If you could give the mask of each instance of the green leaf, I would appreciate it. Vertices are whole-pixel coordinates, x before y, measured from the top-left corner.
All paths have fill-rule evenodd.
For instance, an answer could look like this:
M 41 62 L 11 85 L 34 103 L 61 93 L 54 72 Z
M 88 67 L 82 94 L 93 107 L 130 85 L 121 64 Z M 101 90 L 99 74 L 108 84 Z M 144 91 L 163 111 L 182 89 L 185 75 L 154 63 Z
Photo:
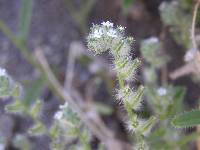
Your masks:
M 37 100 L 33 105 L 31 109 L 30 113 L 33 118 L 37 118 L 38 115 L 41 109 L 41 101 L 39 100 Z
M 140 132 L 144 134 L 150 131 L 152 127 L 156 122 L 157 119 L 153 116 L 151 117 L 150 117 L 140 129 Z
M 64 119 L 66 119 L 75 126 L 78 126 L 80 124 L 80 120 L 76 113 L 70 108 L 68 107 L 64 109 Z
M 33 1 L 31 0 L 22 0 L 22 7 L 20 11 L 20 17 L 19 30 L 20 36 L 24 42 L 25 39 L 26 41 L 29 31 L 29 29 L 32 15 L 33 3 Z
M 166 134 L 165 131 L 166 133 L 165 129 L 161 128 L 158 128 L 158 129 L 152 132 L 147 138 L 148 142 L 153 143 L 160 143 L 158 142 L 162 139 L 159 137 L 162 137 Z
M 181 88 L 176 88 L 176 91 L 173 98 L 173 103 L 174 101 L 173 106 L 173 112 L 171 112 L 175 114 L 176 113 L 180 113 L 182 111 L 183 105 L 182 105 L 186 90 L 185 88 L 179 87 Z
M 0 97 L 10 96 L 10 92 L 9 87 L 10 86 L 9 79 L 5 76 L 0 76 Z
M 137 107 L 137 105 L 141 102 L 142 98 L 142 97 L 144 93 L 145 88 L 142 86 L 140 86 L 137 90 L 135 94 L 129 103 L 131 106 L 131 108 L 135 109 L 133 108 Z
M 30 106 L 33 102 L 33 101 L 37 100 L 41 92 L 44 87 L 45 80 L 43 79 L 45 78 L 40 78 L 36 80 L 35 80 L 28 84 L 28 86 L 26 86 L 26 92 L 24 100 L 23 100 L 25 105 Z
M 173 126 L 180 128 L 189 127 L 195 126 L 199 124 L 200 124 L 200 112 L 199 110 L 195 110 L 195 111 L 186 112 L 180 115 L 174 117 L 171 122 Z
M 135 0 L 123 0 L 123 4 L 125 8 L 126 6 L 126 8 L 130 6 L 133 2 Z
M 49 132 L 50 137 L 53 138 L 57 138 L 58 137 L 60 133 L 60 129 L 58 125 L 55 123 L 54 124 L 50 129 Z
M 182 136 L 182 138 L 178 141 L 176 141 L 176 143 L 179 147 L 179 148 L 183 147 L 182 148 L 187 144 L 192 141 L 196 140 L 200 135 L 200 134 L 195 132 L 184 136 Z
M 0 76 L 0 97 L 4 98 L 5 97 L 11 97 L 11 96 L 15 98 L 18 98 L 20 95 L 20 85 L 14 81 L 12 79 L 9 75 L 4 75 L 6 76 Z
M 165 55 L 166 56 L 162 55 L 161 56 L 161 52 L 160 50 L 162 46 L 161 41 L 156 37 L 151 37 L 146 39 L 141 42 L 141 50 L 140 48 L 142 55 L 146 61 L 147 62 L 149 63 L 151 67 L 159 68 L 166 64 L 169 60 L 169 57 Z
M 22 101 L 18 100 L 17 99 L 14 103 L 10 104 L 5 107 L 5 110 L 10 113 L 22 113 L 27 112 L 27 108 L 23 105 Z
M 13 87 L 12 92 L 12 96 L 16 98 L 18 98 L 20 95 L 21 90 L 20 92 L 20 86 L 19 85 L 15 85 L 15 87 Z
M 34 126 L 28 130 L 28 132 L 29 134 L 37 136 L 37 135 L 41 135 L 45 133 L 46 133 L 47 130 L 44 124 L 39 121 L 37 121 L 35 125 L 34 123 Z
M 24 135 L 20 134 L 17 134 L 14 138 L 13 142 L 14 146 L 22 150 L 30 150 L 31 149 L 31 145 L 28 138 Z
M 106 115 L 110 115 L 113 111 L 114 110 L 110 107 L 104 104 L 96 102 L 95 105 L 97 111 L 101 114 Z
M 135 0 L 123 0 L 122 7 L 123 12 L 126 16 L 130 10 L 132 5 L 134 1 Z

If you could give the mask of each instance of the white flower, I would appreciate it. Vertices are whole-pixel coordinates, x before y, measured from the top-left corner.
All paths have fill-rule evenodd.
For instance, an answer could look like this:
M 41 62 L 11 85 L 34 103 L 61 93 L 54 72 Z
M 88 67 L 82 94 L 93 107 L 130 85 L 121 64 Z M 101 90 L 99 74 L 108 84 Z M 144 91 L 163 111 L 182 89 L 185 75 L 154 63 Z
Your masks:
M 114 51 L 113 52 L 117 55 L 119 55 L 128 56 L 131 49 L 130 45 L 131 45 L 129 38 L 124 36 L 124 31 L 122 31 L 124 28 L 120 26 L 114 27 L 113 23 L 111 23 L 109 21 L 101 23 L 101 25 L 93 25 L 87 39 L 88 43 L 88 48 L 93 51 L 97 54 L 99 54 L 108 50 Z M 120 44 L 121 46 L 120 51 L 117 52 L 116 49 Z M 122 46 L 121 44 L 122 42 Z
M 0 69 L 0 76 L 6 76 L 6 70 L 1 68 Z
M 54 118 L 54 119 L 59 120 L 63 118 L 63 109 L 67 108 L 68 107 L 68 103 L 66 101 L 64 104 L 59 106 L 59 108 L 60 110 L 55 113 Z
M 165 88 L 161 87 L 158 89 L 157 90 L 157 94 L 160 96 L 165 96 L 167 94 L 167 90 Z
M 121 31 L 124 31 L 125 29 L 125 27 L 120 26 L 117 28 Z
M 96 29 L 93 34 L 93 37 L 96 38 L 101 38 L 102 34 L 103 36 L 103 31 L 99 29 L 100 30 Z
M 55 113 L 54 118 L 54 119 L 58 120 L 62 119 L 63 115 L 63 112 L 61 111 L 59 111 Z
M 68 103 L 66 101 L 65 104 L 59 106 L 59 109 L 63 109 L 68 107 Z
M 110 29 L 107 33 L 107 35 L 114 38 L 117 37 L 117 33 L 116 30 L 112 29 Z
M 113 27 L 113 23 L 112 23 L 108 21 L 100 23 L 104 26 L 109 27 Z

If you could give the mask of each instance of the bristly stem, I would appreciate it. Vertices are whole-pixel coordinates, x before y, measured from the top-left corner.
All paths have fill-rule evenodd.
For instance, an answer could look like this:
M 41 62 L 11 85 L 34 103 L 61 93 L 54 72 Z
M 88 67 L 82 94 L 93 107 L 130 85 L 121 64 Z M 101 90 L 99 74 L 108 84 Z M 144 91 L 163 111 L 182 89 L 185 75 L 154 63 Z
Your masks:
M 132 60 L 130 56 L 131 45 L 134 39 L 130 37 L 126 37 L 124 31 L 124 27 L 119 26 L 115 28 L 112 22 L 107 21 L 102 23 L 101 25 L 93 25 L 93 26 L 87 40 L 88 40 L 88 45 L 89 49 L 96 53 L 94 54 L 99 54 L 108 50 L 113 57 L 114 69 L 116 71 L 117 77 L 119 84 L 119 88 L 117 91 L 117 99 L 121 101 L 124 105 L 125 110 L 126 108 L 128 118 L 127 123 L 128 130 L 135 133 L 137 144 L 136 149 L 143 150 L 146 148 L 145 145 L 144 135 L 148 132 L 155 121 L 155 117 L 152 117 L 144 123 L 140 120 L 136 111 L 140 108 L 141 104 L 141 100 L 144 92 L 144 87 L 140 86 L 136 91 L 133 90 L 127 81 L 132 81 L 135 70 L 139 67 L 140 63 L 139 59 Z
M 119 85 L 120 89 L 123 89 L 125 85 L 125 82 L 122 76 L 118 73 L 117 77 L 119 82 Z

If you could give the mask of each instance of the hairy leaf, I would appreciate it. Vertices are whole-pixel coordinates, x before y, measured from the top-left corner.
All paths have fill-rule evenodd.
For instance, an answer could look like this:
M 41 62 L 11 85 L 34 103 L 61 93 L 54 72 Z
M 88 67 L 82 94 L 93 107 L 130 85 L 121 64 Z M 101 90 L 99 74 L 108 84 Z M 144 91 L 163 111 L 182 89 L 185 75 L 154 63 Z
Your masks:
M 174 118 L 173 119 L 171 123 L 176 127 L 182 128 L 184 127 L 188 127 L 195 126 L 199 124 L 200 124 L 200 112 L 199 110 L 195 110 L 195 111 L 186 112 L 182 114 L 177 116 Z

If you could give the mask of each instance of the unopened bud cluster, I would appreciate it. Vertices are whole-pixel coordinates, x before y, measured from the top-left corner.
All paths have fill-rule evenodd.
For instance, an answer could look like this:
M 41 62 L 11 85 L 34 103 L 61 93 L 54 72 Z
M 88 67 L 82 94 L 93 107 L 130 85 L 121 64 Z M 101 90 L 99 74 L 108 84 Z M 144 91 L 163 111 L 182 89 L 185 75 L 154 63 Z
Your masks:
M 90 31 L 91 31 L 87 39 L 88 41 L 88 45 L 89 49 L 93 51 L 97 54 L 99 54 L 108 50 L 108 49 L 112 50 L 116 49 L 116 45 L 123 44 L 121 45 L 125 47 L 127 43 L 129 46 L 127 39 L 124 38 L 124 30 L 125 28 L 120 26 L 116 28 L 113 25 L 113 23 L 111 23 L 107 21 L 108 22 L 104 22 L 100 25 L 94 25 L 92 26 Z M 130 50 L 129 47 L 128 50 Z

